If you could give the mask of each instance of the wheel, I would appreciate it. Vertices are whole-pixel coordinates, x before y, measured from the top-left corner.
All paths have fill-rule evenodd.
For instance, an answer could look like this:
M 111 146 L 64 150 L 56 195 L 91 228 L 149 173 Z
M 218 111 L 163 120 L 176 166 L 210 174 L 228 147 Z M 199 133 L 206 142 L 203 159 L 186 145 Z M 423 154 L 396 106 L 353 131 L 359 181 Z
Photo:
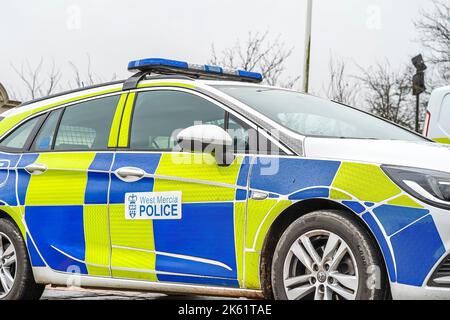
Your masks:
M 364 228 L 344 213 L 337 211 L 318 211 L 302 217 L 291 224 L 281 237 L 275 250 L 272 262 L 271 280 L 275 299 L 280 300 L 376 300 L 385 298 L 387 291 L 387 281 L 382 259 L 376 249 L 376 245 Z
M 36 300 L 40 298 L 45 288 L 45 285 L 39 285 L 35 283 L 27 250 L 23 237 L 17 227 L 11 221 L 4 219 L 0 219 L 0 300 Z

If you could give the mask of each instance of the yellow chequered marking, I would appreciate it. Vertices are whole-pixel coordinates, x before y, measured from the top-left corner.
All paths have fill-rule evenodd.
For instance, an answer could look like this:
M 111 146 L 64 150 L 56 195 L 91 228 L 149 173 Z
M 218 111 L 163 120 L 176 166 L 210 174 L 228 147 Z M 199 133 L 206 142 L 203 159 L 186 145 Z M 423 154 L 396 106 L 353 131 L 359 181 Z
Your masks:
M 23 237 L 25 238 L 26 236 L 26 231 L 25 227 L 23 223 L 23 217 L 25 210 L 26 209 L 22 206 L 18 206 L 14 207 L 10 206 L 0 206 L 0 210 L 4 212 L 11 217 L 19 228 Z
M 246 244 L 247 248 L 251 248 L 253 245 L 254 239 L 256 235 L 258 229 L 260 225 L 264 218 L 269 212 L 277 203 L 277 200 L 270 200 L 258 201 L 250 199 L 248 202 L 247 225 L 246 236 Z
M 242 161 L 242 157 L 236 158 L 232 165 L 225 167 L 218 166 L 213 155 L 208 154 L 196 153 L 167 153 L 162 155 L 156 174 L 162 176 L 175 177 L 194 180 L 207 181 L 226 184 L 235 185 L 237 180 Z
M 137 248 L 154 251 L 155 247 L 154 245 L 153 226 L 153 222 L 150 220 L 125 220 L 125 206 L 122 204 L 110 205 L 110 219 L 111 241 L 113 246 Z
M 109 269 L 110 259 L 110 247 L 108 221 L 108 207 L 105 205 L 86 205 L 84 208 L 84 227 L 86 248 L 85 255 L 85 260 L 87 264 L 88 273 L 91 275 L 106 276 L 110 275 Z
M 365 201 L 373 202 L 377 203 L 393 197 L 400 194 L 401 190 L 389 179 L 379 166 L 374 165 L 351 163 L 342 163 L 334 182 L 333 187 L 347 192 L 360 200 Z
M 256 239 L 255 250 L 258 251 L 262 250 L 265 240 L 270 228 L 275 220 L 288 208 L 294 203 L 288 200 L 282 200 L 277 203 L 269 212 L 267 217 L 264 221 L 260 227 L 258 234 L 255 235 Z M 251 247 L 253 245 L 253 241 L 252 243 L 247 243 L 247 247 Z
M 333 188 L 330 192 L 330 197 L 331 199 L 340 200 L 352 200 L 352 198 L 348 195 L 344 193 L 334 189 Z
M 214 202 L 233 201 L 235 196 L 235 189 L 233 188 L 221 187 L 205 185 L 206 184 L 180 182 L 172 180 L 155 179 L 154 190 L 156 192 L 172 191 L 174 190 L 182 192 L 182 203 Z
M 242 287 L 243 285 L 242 281 L 243 277 L 243 265 L 244 243 L 245 223 L 246 203 L 242 202 L 238 202 L 240 203 L 235 203 L 234 208 L 234 221 L 235 243 L 236 253 L 237 273 L 238 279 Z
M 36 161 L 36 163 L 46 165 L 49 169 L 41 175 L 35 175 L 31 177 L 26 197 L 26 205 L 84 205 L 84 200 L 88 177 L 87 171 L 95 157 L 96 153 L 48 153 L 46 154 L 41 154 Z
M 259 269 L 260 261 L 260 254 L 255 252 L 245 252 L 245 288 L 250 289 L 254 289 L 258 290 L 261 289 L 260 276 L 260 267 Z
M 157 281 L 157 275 L 154 273 L 156 265 L 156 256 L 154 253 L 118 248 L 112 248 L 112 271 L 113 277 L 132 279 L 137 279 L 153 281 Z M 124 269 L 138 269 L 136 270 L 122 270 Z
M 407 207 L 418 208 L 423 209 L 423 206 L 422 206 L 415 201 L 410 197 L 406 195 L 403 195 L 399 197 L 392 200 L 387 203 L 391 205 L 403 206 Z

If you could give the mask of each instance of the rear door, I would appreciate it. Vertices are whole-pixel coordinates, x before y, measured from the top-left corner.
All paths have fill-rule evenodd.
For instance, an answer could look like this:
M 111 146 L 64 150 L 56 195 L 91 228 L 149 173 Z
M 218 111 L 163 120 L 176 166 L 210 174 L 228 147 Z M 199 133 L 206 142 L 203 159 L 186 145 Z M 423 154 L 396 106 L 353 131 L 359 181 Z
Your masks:
M 130 94 L 120 133 L 119 146 L 114 162 L 110 196 L 111 206 L 112 273 L 114 277 L 155 281 L 202 284 L 238 287 L 242 271 L 243 242 L 248 168 L 248 158 L 240 155 L 230 167 L 219 167 L 211 154 L 181 152 L 176 141 L 176 132 L 195 124 L 212 124 L 225 128 L 228 117 L 225 109 L 207 98 L 189 90 L 162 88 Z M 175 204 L 176 212 L 168 209 L 168 215 L 164 215 L 164 208 Z M 149 205 L 144 205 L 142 199 L 146 199 Z
M 49 113 L 34 141 L 29 152 L 23 156 L 19 166 L 21 177 L 19 181 L 19 199 L 25 207 L 25 217 L 31 240 L 38 252 L 34 257 L 41 257 L 43 261 L 33 261 L 33 265 L 47 265 L 56 271 L 103 276 L 110 276 L 110 249 L 108 223 L 108 192 L 110 177 L 109 173 L 113 160 L 114 153 L 109 147 L 110 142 L 114 140 L 113 120 L 116 116 L 116 109 L 121 100 L 119 94 L 72 105 Z

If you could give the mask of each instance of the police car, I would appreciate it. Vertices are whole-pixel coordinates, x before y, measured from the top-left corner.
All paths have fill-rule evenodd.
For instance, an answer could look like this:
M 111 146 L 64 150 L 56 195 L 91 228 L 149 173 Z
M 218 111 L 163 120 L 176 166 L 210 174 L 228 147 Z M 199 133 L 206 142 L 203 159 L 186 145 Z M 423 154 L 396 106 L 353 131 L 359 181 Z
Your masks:
M 450 144 L 450 87 L 443 87 L 433 91 L 430 98 L 426 120 L 425 122 L 424 135 L 429 137 L 437 142 L 445 144 Z
M 38 299 L 47 285 L 142 290 L 167 293 L 294 300 L 307 299 L 320 300 L 450 298 L 450 149 L 388 122 L 352 108 L 293 91 L 262 85 L 261 74 L 161 59 L 146 59 L 131 62 L 128 69 L 136 73 L 130 79 L 65 93 L 26 103 L 4 114 L 0 123 L 0 297 L 4 299 Z

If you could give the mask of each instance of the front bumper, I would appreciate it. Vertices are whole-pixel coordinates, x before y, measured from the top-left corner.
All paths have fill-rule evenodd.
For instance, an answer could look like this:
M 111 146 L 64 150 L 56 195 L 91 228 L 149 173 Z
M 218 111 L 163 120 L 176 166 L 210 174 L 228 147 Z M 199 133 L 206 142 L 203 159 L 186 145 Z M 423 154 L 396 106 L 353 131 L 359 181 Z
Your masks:
M 450 288 L 434 287 L 425 286 L 421 287 L 416 287 L 395 283 L 391 285 L 391 290 L 392 296 L 394 300 L 450 300 Z

